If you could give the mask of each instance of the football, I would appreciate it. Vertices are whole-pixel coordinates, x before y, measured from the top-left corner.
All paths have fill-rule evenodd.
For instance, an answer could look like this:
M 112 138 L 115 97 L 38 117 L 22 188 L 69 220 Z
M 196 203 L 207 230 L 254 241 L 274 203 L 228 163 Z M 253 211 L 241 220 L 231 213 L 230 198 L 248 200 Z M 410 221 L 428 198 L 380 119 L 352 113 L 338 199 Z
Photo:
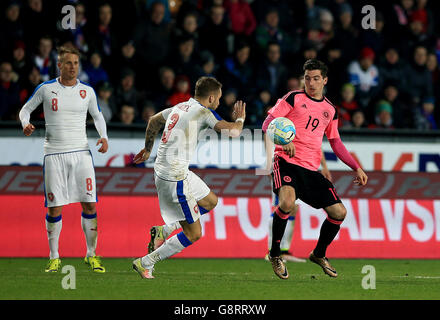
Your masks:
M 289 143 L 294 139 L 296 134 L 296 130 L 294 125 L 291 120 L 284 117 L 279 117 L 272 120 L 268 126 L 267 133 L 273 142 L 278 145 L 285 145 Z

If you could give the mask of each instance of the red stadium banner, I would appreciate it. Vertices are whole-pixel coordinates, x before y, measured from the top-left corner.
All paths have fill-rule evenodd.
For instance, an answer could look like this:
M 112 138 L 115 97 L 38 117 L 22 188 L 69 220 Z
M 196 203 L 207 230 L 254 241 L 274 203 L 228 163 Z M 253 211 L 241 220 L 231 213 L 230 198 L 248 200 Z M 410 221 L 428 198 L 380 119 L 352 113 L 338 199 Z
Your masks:
M 332 171 L 333 181 L 339 196 L 343 198 L 399 199 L 440 199 L 440 173 L 400 172 L 368 172 L 368 185 L 364 187 L 353 186 L 354 173 L 346 171 Z M 269 197 L 271 193 L 271 186 L 269 176 L 255 175 L 255 170 L 213 169 L 194 169 L 193 171 L 200 176 L 213 191 L 220 196 L 231 197 L 237 196 L 250 197 Z M 96 175 L 98 196 L 156 196 L 153 174 L 153 169 L 149 168 L 96 168 Z M 44 189 L 42 171 L 41 167 L 0 166 L 0 194 L 17 194 L 42 195 Z
M 352 187 L 353 176 L 346 172 L 333 172 L 336 187 L 348 211 L 347 218 L 341 226 L 341 231 L 328 250 L 328 256 L 336 258 L 440 258 L 440 200 L 436 200 L 439 190 L 439 174 L 369 173 L 370 178 L 368 186 L 363 189 Z M 207 257 L 262 258 L 266 252 L 268 227 L 271 212 L 270 183 L 266 176 L 257 176 L 250 170 L 195 170 L 220 196 L 218 205 L 214 211 L 202 217 L 203 237 L 198 242 L 184 250 L 178 257 Z M 153 225 L 162 224 L 151 169 L 97 168 L 99 237 L 97 253 L 105 257 L 138 257 L 147 253 L 148 229 Z M 3 228 L 0 237 L 0 257 L 48 257 L 48 247 L 44 220 L 45 214 L 41 167 L 0 167 L 0 224 Z M 296 220 L 291 250 L 296 256 L 306 257 L 315 246 L 321 223 L 325 218 L 324 210 L 316 210 L 300 202 L 300 209 Z M 86 251 L 80 220 L 81 207 L 78 203 L 64 207 L 63 216 L 63 227 L 60 240 L 60 254 L 64 257 L 82 257 Z

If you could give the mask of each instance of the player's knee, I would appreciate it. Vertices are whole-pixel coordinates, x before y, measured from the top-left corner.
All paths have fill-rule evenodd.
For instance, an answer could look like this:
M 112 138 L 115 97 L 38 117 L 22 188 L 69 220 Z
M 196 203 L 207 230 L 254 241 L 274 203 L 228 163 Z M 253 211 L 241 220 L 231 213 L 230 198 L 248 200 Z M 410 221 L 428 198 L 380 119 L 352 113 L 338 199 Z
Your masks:
M 212 208 L 210 209 L 209 210 L 215 209 L 213 208 L 217 207 L 218 199 L 218 198 L 215 194 L 214 197 L 213 196 L 211 204 Z
M 202 233 L 200 233 L 202 232 L 198 233 L 193 237 L 192 241 L 193 243 L 197 241 L 202 237 Z
M 344 220 L 347 214 L 347 211 L 345 207 L 346 206 L 340 205 L 335 211 L 332 216 L 334 219 L 341 220 L 341 221 Z
M 211 192 L 211 194 L 207 197 L 204 199 L 208 200 L 202 204 L 202 207 L 208 211 L 210 211 L 214 209 L 217 206 L 218 202 L 218 196 Z
M 345 207 L 342 207 L 341 211 L 340 212 L 340 220 L 344 220 L 347 214 L 347 211 Z
M 191 240 L 191 243 L 193 243 L 197 241 L 202 237 L 202 233 L 201 230 L 197 230 L 199 231 L 194 231 L 188 234 L 187 237 L 190 242 Z
M 292 211 L 295 211 L 296 207 L 295 201 L 291 199 L 287 198 L 287 199 L 280 200 L 279 207 L 285 212 L 292 213 Z
M 48 215 L 51 217 L 59 217 L 57 216 L 61 215 L 62 211 L 62 207 L 51 207 L 49 208 L 48 209 Z
M 218 203 L 218 198 L 214 193 L 213 196 L 209 205 L 210 208 L 208 208 L 210 209 L 206 208 L 210 211 L 216 207 Z
M 325 208 L 325 210 L 329 217 L 333 219 L 340 220 L 340 221 L 344 220 L 347 214 L 347 211 L 345 207 L 342 203 L 338 203 L 331 206 Z
M 96 204 L 92 202 L 90 203 L 82 203 L 82 208 L 84 213 L 87 214 L 95 214 L 96 212 Z

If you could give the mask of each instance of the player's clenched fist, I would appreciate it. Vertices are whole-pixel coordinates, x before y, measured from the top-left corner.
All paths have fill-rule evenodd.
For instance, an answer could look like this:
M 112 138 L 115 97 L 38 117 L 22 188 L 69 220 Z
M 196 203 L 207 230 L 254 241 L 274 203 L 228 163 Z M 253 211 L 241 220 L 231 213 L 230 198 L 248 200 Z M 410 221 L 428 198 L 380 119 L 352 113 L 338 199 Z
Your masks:
M 29 136 L 34 132 L 35 128 L 32 124 L 29 123 L 26 127 L 23 128 L 23 131 L 26 136 Z
M 137 164 L 144 162 L 149 159 L 150 153 L 149 151 L 148 153 L 144 147 L 133 159 L 133 161 L 136 165 Z
M 295 154 L 295 147 L 293 143 L 291 142 L 288 144 L 283 146 L 283 149 L 286 154 L 288 154 L 291 159 Z
M 365 173 L 361 168 L 358 168 L 356 171 L 356 176 L 354 182 L 357 185 L 362 185 L 360 186 L 366 185 L 368 178 L 368 177 Z
M 108 148 L 108 144 L 107 139 L 103 138 L 102 138 L 98 140 L 96 145 L 102 144 L 98 151 L 98 152 L 105 153 L 107 152 Z

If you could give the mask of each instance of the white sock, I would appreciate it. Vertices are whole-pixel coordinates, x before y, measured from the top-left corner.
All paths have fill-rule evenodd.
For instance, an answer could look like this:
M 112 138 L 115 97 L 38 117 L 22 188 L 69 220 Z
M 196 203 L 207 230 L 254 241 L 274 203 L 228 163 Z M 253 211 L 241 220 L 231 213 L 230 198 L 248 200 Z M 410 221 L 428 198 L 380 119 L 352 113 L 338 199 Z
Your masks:
M 182 231 L 178 234 L 173 236 L 167 240 L 166 240 L 164 244 L 157 249 L 151 253 L 141 258 L 141 262 L 144 267 L 151 266 L 158 262 L 166 259 L 182 251 L 186 247 L 192 244 L 186 237 Z
M 59 254 L 58 250 L 59 246 L 59 240 L 60 234 L 62 227 L 62 222 L 61 215 L 57 217 L 51 217 L 48 215 L 46 215 L 46 219 L 45 221 L 46 227 L 49 246 L 50 252 L 50 259 L 54 259 L 59 258 Z
M 285 231 L 280 243 L 280 248 L 283 252 L 285 250 L 289 251 L 290 249 L 292 239 L 295 220 L 290 216 L 288 219 L 287 225 L 286 226 Z
M 82 213 L 81 220 L 82 229 L 83 229 L 85 236 L 86 241 L 87 249 L 86 257 L 92 257 L 96 255 L 97 237 L 98 237 L 97 226 L 97 217 L 96 213 L 94 214 L 89 215 L 89 214 Z
M 167 239 L 170 234 L 171 236 L 171 233 L 180 228 L 181 228 L 180 224 L 177 220 L 177 222 L 172 223 L 169 225 L 164 225 L 163 228 L 163 234 L 165 239 Z
M 272 240 L 272 234 L 273 218 L 273 214 L 270 218 L 268 225 L 268 248 L 269 252 L 271 250 Z

